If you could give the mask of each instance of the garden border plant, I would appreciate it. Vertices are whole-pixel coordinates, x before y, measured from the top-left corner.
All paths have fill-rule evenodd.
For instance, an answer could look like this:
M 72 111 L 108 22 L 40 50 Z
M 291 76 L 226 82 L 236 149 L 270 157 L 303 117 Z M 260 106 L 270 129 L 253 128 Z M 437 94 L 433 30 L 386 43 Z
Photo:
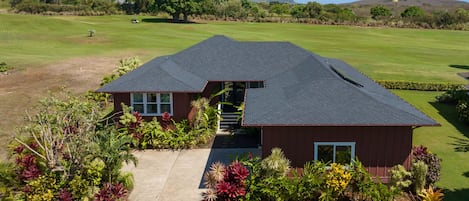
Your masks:
M 97 103 L 64 93 L 40 100 L 37 114 L 27 116 L 27 121 L 25 126 L 19 130 L 21 138 L 15 138 L 11 145 L 12 151 L 11 156 L 14 162 L 2 162 L 0 172 L 2 176 L 0 183 L 0 199 L 5 200 L 21 200 L 42 201 L 55 200 L 64 201 L 88 199 L 101 200 L 125 200 L 133 185 L 133 178 L 131 173 L 122 173 L 121 170 L 124 162 L 137 164 L 137 160 L 131 152 L 130 146 L 131 138 L 118 133 L 113 123 L 102 119 L 101 108 Z M 3 168 L 12 168 L 9 171 Z
M 140 149 L 154 148 L 159 149 L 181 149 L 192 148 L 198 145 L 207 143 L 212 138 L 215 136 L 219 117 L 219 111 L 214 107 L 209 105 L 209 99 L 203 97 L 191 102 L 195 111 L 193 117 L 189 120 L 183 120 L 178 122 L 174 121 L 168 113 L 163 113 L 160 121 L 155 117 L 150 121 L 145 121 L 139 112 L 131 112 L 131 108 L 122 103 L 122 109 L 123 113 L 120 117 L 119 122 L 121 126 L 119 130 L 120 134 L 131 136 L 133 146 Z
M 313 200 L 329 201 L 336 200 L 372 200 L 389 201 L 398 198 L 421 199 L 412 195 L 418 195 L 423 199 L 432 198 L 437 201 L 444 197 L 440 190 L 434 190 L 432 184 L 427 185 L 423 182 L 418 183 L 426 178 L 428 172 L 420 171 L 420 176 L 414 176 L 401 165 L 397 165 L 391 170 L 392 180 L 387 186 L 371 176 L 361 162 L 357 158 L 347 167 L 341 164 L 316 161 L 306 163 L 302 169 L 290 169 L 288 160 L 280 149 L 274 148 L 271 155 L 264 159 L 253 157 L 250 153 L 235 160 L 228 166 L 220 162 L 214 162 L 204 176 L 206 190 L 202 195 L 205 201 L 223 200 L 227 201 L 231 200 L 254 201 L 264 200 L 293 201 L 302 200 L 306 201 Z M 419 171 L 421 166 L 428 167 L 424 162 L 420 161 L 420 165 L 412 168 Z M 411 191 L 410 186 L 420 186 L 419 191 Z M 421 150 L 421 146 L 414 150 Z M 420 156 L 420 153 L 415 153 Z

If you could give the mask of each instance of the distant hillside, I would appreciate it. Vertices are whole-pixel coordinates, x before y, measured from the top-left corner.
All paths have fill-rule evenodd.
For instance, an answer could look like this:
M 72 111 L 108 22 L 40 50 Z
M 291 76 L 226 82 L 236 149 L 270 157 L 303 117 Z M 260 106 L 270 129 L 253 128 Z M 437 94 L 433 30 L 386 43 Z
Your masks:
M 469 3 L 456 0 L 399 0 L 398 3 L 399 6 L 430 6 L 443 7 L 448 6 L 452 7 L 459 6 L 468 6 L 469 4 Z M 369 5 L 393 5 L 393 4 L 392 0 L 362 0 L 354 2 L 348 4 Z
M 295 4 L 297 3 L 293 0 L 251 0 L 254 2 L 273 2 L 286 3 Z

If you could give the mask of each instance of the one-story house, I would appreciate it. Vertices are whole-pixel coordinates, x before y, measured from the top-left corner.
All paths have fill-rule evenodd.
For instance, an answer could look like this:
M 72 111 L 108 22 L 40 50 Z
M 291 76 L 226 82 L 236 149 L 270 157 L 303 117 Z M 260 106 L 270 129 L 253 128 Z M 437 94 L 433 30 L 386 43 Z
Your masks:
M 346 63 L 336 59 L 322 57 L 289 42 L 242 42 L 233 40 L 224 36 L 214 36 L 193 46 L 173 55 L 157 57 L 133 71 L 104 86 L 96 91 L 110 93 L 114 96 L 115 112 L 122 110 L 120 104 L 124 103 L 131 106 L 145 116 L 159 116 L 164 112 L 170 113 L 174 119 L 179 120 L 186 118 L 191 109 L 190 102 L 197 97 L 206 96 L 227 86 L 232 90 L 221 99 L 237 105 L 244 101 L 245 105 L 241 126 L 248 127 L 257 127 L 261 129 L 262 156 L 268 156 L 272 147 L 280 147 L 291 161 L 293 167 L 302 167 L 306 161 L 319 160 L 329 162 L 350 163 L 356 156 L 365 165 L 371 174 L 379 176 L 385 181 L 389 178 L 388 169 L 398 164 L 410 167 L 413 130 L 421 126 L 435 126 L 439 124 L 412 106 L 379 85 Z M 223 106 L 223 113 L 233 112 L 233 107 Z

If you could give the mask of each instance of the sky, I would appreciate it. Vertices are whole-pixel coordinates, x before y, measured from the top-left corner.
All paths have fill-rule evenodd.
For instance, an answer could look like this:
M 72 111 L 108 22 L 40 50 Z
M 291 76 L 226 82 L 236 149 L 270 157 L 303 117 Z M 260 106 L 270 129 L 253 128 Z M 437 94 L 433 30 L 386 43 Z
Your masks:
M 322 4 L 335 3 L 333 4 L 348 3 L 353 2 L 358 0 L 295 0 L 295 2 L 301 3 L 305 3 L 309 1 L 314 1 L 318 2 Z M 463 0 L 461 1 L 469 2 L 469 0 Z

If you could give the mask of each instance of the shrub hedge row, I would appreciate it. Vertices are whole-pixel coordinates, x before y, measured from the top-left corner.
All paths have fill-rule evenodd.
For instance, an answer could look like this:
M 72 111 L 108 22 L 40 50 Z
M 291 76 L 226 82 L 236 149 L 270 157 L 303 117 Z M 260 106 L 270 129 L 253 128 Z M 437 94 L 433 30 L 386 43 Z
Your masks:
M 447 91 L 453 89 L 459 89 L 464 88 L 462 84 L 449 83 L 429 82 L 419 82 L 411 81 L 389 80 L 377 80 L 376 82 L 387 89 L 393 89 L 410 90 L 431 91 Z
M 35 2 L 23 2 L 15 5 L 15 12 L 21 13 L 21 12 L 33 14 L 43 14 L 66 13 L 74 15 L 99 15 L 114 14 L 118 13 L 117 7 L 113 4 L 106 3 L 102 2 L 95 3 L 90 5 L 67 5 L 51 4 L 47 4 Z

